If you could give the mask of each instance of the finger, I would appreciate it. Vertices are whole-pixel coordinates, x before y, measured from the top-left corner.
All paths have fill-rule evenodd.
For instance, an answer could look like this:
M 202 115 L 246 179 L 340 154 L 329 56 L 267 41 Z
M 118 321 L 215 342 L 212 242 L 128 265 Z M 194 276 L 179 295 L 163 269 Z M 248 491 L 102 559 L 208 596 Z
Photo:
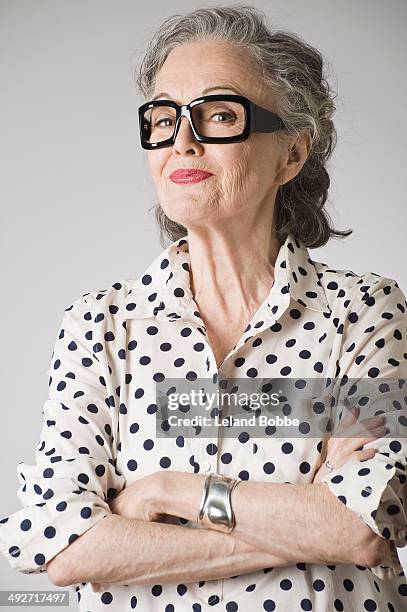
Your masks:
M 380 425 L 382 425 L 386 422 L 386 418 L 382 415 L 377 416 L 366 419 L 364 419 L 359 422 L 361 427 L 366 428 L 368 429 L 372 427 L 376 427 Z
M 329 460 L 335 468 L 339 467 L 346 463 L 347 461 L 352 460 L 361 461 L 365 461 L 374 457 L 377 450 L 376 448 L 369 448 L 358 451 L 354 451 L 353 453 L 347 455 L 345 460 L 342 459 L 340 460 L 333 458 L 329 459 Z
M 346 411 L 344 416 L 343 416 L 339 425 L 339 429 L 343 427 L 347 427 L 355 423 L 360 413 L 360 409 L 356 406 L 352 406 L 352 407 L 348 409 L 348 408 L 345 409 Z
M 352 431 L 353 435 L 359 436 L 360 435 L 368 435 L 373 431 L 381 427 L 384 427 L 386 423 L 386 418 L 379 416 L 381 417 L 375 417 L 356 424 L 353 427 Z M 356 428 L 356 434 L 353 433 Z
M 347 409 L 346 410 L 345 415 L 342 419 L 341 423 L 354 423 L 358 418 L 360 413 L 360 409 L 356 406 L 352 406 L 351 408 Z
M 363 446 L 382 437 L 388 431 L 384 426 L 370 432 L 371 436 L 359 437 L 348 437 L 338 442 L 336 439 L 328 451 L 328 455 L 332 458 L 331 463 L 336 464 L 344 462 L 353 452 L 363 452 L 370 449 L 363 449 Z
M 379 437 L 377 438 L 382 437 L 388 434 L 389 432 L 389 428 L 385 426 L 382 426 L 372 430 L 371 431 L 372 436 Z
M 351 428 L 358 431 L 360 427 L 363 431 L 365 429 L 369 429 L 372 427 L 384 424 L 386 420 L 385 416 L 381 414 L 379 415 L 358 421 L 358 417 L 360 413 L 360 409 L 357 407 L 352 407 L 345 416 L 342 420 L 340 426 Z
M 364 450 L 354 452 L 352 456 L 356 459 L 360 461 L 365 461 L 374 457 L 378 449 L 374 448 L 369 448 L 367 449 L 362 449 Z
M 379 421 L 375 423 L 373 421 L 366 427 L 360 423 L 356 423 L 346 429 L 346 431 L 340 433 L 346 433 L 346 437 L 352 439 L 362 439 L 368 436 L 374 435 L 376 438 L 377 431 L 385 429 L 383 422 Z
M 356 450 L 368 443 L 384 436 L 388 433 L 388 429 L 385 427 L 380 427 L 370 431 L 370 435 L 363 437 L 353 437 L 348 439 L 348 443 L 350 447 Z
M 386 435 L 390 432 L 388 428 L 384 426 L 381 426 L 370 430 L 370 435 L 363 438 L 355 439 L 356 441 L 359 440 L 363 440 L 362 444 L 358 445 L 366 444 L 366 439 L 367 441 L 371 441 L 374 439 L 380 438 Z

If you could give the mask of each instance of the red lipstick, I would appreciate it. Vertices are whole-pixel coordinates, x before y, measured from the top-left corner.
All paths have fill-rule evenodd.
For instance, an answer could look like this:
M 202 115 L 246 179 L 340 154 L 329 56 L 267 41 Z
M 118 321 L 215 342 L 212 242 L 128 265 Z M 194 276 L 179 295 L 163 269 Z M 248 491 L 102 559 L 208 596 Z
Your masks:
M 197 168 L 188 168 L 184 169 L 178 169 L 172 172 L 169 177 L 172 181 L 179 184 L 183 184 L 196 183 L 204 180 L 208 178 L 213 175 L 212 173 L 196 169 Z

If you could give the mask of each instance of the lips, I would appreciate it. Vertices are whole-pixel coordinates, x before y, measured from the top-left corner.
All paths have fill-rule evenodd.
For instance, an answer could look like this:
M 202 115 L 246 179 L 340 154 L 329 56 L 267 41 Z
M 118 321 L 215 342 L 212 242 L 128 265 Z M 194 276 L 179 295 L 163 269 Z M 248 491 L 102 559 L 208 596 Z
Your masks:
M 206 171 L 200 170 L 193 168 L 187 169 L 179 169 L 172 172 L 169 177 L 173 182 L 180 183 L 192 183 L 201 181 L 206 179 L 214 175 L 211 173 Z

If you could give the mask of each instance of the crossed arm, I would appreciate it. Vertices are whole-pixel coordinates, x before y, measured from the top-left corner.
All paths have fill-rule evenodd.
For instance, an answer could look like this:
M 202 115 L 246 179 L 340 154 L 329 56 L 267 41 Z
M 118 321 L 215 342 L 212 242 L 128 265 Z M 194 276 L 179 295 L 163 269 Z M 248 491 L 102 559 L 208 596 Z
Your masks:
M 100 521 L 52 559 L 47 568 L 51 581 L 58 586 L 65 586 L 82 581 L 87 582 L 130 584 L 141 584 L 221 579 L 265 568 L 292 565 L 299 562 L 319 564 L 342 563 L 374 567 L 386 559 L 389 553 L 389 543 L 379 537 L 362 521 L 332 494 L 325 483 L 301 485 L 244 481 L 234 490 L 233 505 L 237 524 L 231 535 L 208 529 L 196 529 L 170 524 L 133 519 L 113 514 Z M 195 521 L 202 493 L 204 475 L 173 472 L 167 474 L 166 483 L 155 502 L 157 511 Z

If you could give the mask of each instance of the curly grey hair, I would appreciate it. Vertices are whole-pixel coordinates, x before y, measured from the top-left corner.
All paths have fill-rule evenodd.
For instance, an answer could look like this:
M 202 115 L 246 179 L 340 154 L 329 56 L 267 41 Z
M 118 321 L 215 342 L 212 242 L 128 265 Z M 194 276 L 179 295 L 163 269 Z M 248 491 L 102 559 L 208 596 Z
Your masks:
M 276 196 L 276 226 L 272 229 L 282 245 L 289 232 L 302 241 L 307 247 L 314 248 L 322 246 L 332 237 L 345 238 L 354 230 L 338 231 L 331 226 L 331 220 L 324 206 L 327 199 L 330 179 L 326 166 L 337 142 L 337 133 L 332 119 L 336 94 L 329 84 L 324 73 L 324 61 L 320 52 L 292 32 L 270 29 L 266 24 L 266 15 L 254 7 L 246 5 L 230 5 L 199 8 L 184 15 L 174 15 L 166 19 L 153 35 L 136 75 L 136 83 L 139 91 L 148 99 L 153 94 L 156 76 L 171 50 L 180 44 L 205 39 L 226 41 L 244 47 L 256 61 L 266 85 L 272 89 L 276 97 L 276 111 L 285 123 L 288 135 L 297 136 L 305 129 L 309 130 L 312 137 L 312 145 L 309 155 L 300 172 L 292 180 L 280 186 Z M 187 228 L 167 217 L 159 203 L 155 207 L 155 216 L 160 228 L 160 239 L 163 246 L 166 238 L 173 242 L 187 235 Z

